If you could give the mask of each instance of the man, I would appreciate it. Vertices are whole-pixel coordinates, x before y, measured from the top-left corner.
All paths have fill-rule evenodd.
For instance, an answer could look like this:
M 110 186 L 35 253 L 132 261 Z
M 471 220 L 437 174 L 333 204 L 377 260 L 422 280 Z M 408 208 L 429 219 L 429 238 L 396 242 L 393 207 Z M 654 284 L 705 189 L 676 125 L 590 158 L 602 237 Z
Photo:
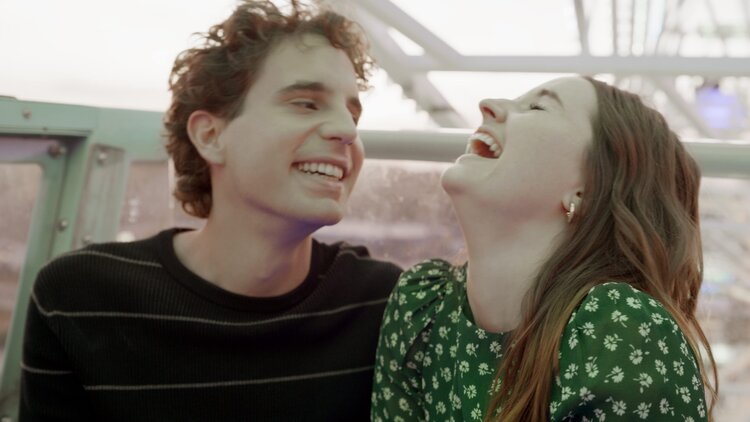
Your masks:
M 200 230 L 170 229 L 144 241 L 96 245 L 64 255 L 43 268 L 37 280 L 29 312 L 24 348 L 21 419 L 28 421 L 67 420 L 125 421 L 368 420 L 373 361 L 382 311 L 400 270 L 396 266 L 369 259 L 365 248 L 317 243 L 310 235 L 321 227 L 339 222 L 363 161 L 363 148 L 355 128 L 362 109 L 357 94 L 365 82 L 370 61 L 353 23 L 334 12 L 311 12 L 294 3 L 286 15 L 269 2 L 244 1 L 226 21 L 210 29 L 203 46 L 183 52 L 176 61 L 170 82 L 174 97 L 165 121 L 178 181 L 175 194 L 189 213 L 207 220 Z

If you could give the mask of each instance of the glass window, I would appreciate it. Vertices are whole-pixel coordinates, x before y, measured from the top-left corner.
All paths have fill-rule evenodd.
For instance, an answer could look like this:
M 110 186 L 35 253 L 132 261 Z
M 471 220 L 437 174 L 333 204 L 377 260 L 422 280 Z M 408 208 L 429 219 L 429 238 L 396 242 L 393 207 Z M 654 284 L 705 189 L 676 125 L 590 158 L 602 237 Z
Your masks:
M 718 368 L 720 388 L 720 401 L 717 409 L 716 420 L 744 420 L 750 412 L 750 329 L 750 260 L 750 180 L 704 178 L 702 183 L 701 202 L 701 222 L 704 257 L 704 282 L 699 303 L 699 319 L 710 342 Z
M 466 259 L 462 236 L 449 199 L 440 186 L 440 174 L 450 163 L 367 159 L 349 203 L 347 215 L 339 224 L 319 230 L 314 236 L 324 242 L 346 241 L 352 244 L 366 245 L 374 257 L 393 261 L 406 268 L 426 258 L 440 257 L 457 264 Z M 750 414 L 750 397 L 747 392 L 750 374 L 750 290 L 750 180 L 704 178 L 701 194 L 701 221 L 705 266 L 704 282 L 699 305 L 699 318 L 712 345 L 720 376 L 721 399 L 717 408 L 717 420 L 741 420 L 744 415 Z M 188 217 L 171 195 L 169 170 L 165 163 L 136 163 L 131 170 L 127 196 L 122 215 L 120 236 L 124 239 L 143 238 L 163 228 L 175 225 L 197 227 L 201 220 Z
M 1 163 L 0 168 L 0 221 L 0 281 L 0 357 L 4 348 L 6 338 L 11 322 L 12 313 L 15 306 L 17 290 L 20 273 L 24 263 L 33 207 L 35 202 L 41 181 L 42 172 L 40 166 L 33 164 L 13 164 Z
M 750 376 L 750 297 L 750 180 L 703 178 L 701 194 L 701 224 L 705 267 L 704 282 L 699 303 L 698 316 L 712 346 L 719 372 L 721 395 L 716 412 L 716 420 L 739 421 L 750 412 L 749 380 Z M 367 160 L 350 203 L 348 216 L 338 225 L 321 229 L 315 236 L 324 241 L 346 240 L 351 243 L 367 245 L 374 257 L 397 262 L 405 268 L 428 257 L 440 257 L 459 264 L 466 259 L 462 236 L 449 200 L 440 185 L 440 174 L 450 163 Z
M 449 199 L 442 189 L 440 182 L 440 176 L 449 163 L 395 160 L 377 160 L 367 159 L 363 167 L 356 187 L 350 199 L 346 217 L 337 225 L 323 228 L 316 233 L 316 238 L 326 242 L 344 240 L 352 244 L 366 245 L 374 257 L 396 262 L 405 268 L 427 258 L 438 257 L 457 263 L 464 260 L 463 239 Z
M 172 196 L 172 176 L 170 168 L 166 162 L 133 162 L 129 170 L 126 195 L 121 213 L 120 226 L 117 237 L 118 241 L 129 241 L 146 238 L 163 229 L 175 226 L 190 227 L 198 227 L 202 221 L 191 217 L 182 210 L 180 203 Z

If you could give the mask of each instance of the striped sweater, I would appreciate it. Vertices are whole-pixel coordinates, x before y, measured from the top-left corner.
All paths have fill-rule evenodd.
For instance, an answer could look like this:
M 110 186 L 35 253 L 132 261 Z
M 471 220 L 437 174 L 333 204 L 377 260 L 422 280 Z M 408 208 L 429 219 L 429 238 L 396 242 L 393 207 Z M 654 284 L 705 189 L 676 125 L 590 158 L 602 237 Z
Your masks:
M 310 272 L 304 282 L 290 293 L 274 298 L 252 298 L 225 291 L 190 272 L 176 257 L 172 241 L 176 228 L 138 242 L 99 244 L 61 256 L 42 269 L 35 284 L 27 320 L 22 366 L 21 421 L 368 421 L 374 356 L 384 305 L 400 271 L 398 266 L 370 259 L 365 248 L 342 244 L 328 245 L 314 242 Z

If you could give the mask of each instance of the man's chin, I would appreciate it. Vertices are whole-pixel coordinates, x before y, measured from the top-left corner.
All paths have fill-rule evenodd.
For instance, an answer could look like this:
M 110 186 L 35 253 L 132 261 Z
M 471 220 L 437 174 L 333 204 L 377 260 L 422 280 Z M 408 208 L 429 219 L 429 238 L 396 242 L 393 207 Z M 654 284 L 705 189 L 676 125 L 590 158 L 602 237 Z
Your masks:
M 307 215 L 300 216 L 299 220 L 310 226 L 315 228 L 315 230 L 328 226 L 336 225 L 343 219 L 344 215 L 343 210 L 321 210 L 318 212 L 312 212 L 304 213 Z

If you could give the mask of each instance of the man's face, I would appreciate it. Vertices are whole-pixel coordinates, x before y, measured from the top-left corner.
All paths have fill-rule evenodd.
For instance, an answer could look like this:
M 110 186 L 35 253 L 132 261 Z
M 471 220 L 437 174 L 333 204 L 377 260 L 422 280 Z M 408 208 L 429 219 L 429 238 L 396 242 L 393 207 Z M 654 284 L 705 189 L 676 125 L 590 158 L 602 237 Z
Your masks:
M 352 63 L 344 52 L 331 46 L 325 38 L 307 34 L 300 39 L 290 38 L 279 43 L 269 55 L 245 98 L 241 114 L 226 124 L 219 136 L 225 147 L 225 163 L 213 167 L 212 175 L 214 207 L 230 207 L 234 210 L 249 210 L 276 218 L 318 227 L 336 223 L 343 217 L 345 206 L 361 168 L 364 156 L 363 146 L 357 134 L 357 122 L 361 113 L 356 76 Z

